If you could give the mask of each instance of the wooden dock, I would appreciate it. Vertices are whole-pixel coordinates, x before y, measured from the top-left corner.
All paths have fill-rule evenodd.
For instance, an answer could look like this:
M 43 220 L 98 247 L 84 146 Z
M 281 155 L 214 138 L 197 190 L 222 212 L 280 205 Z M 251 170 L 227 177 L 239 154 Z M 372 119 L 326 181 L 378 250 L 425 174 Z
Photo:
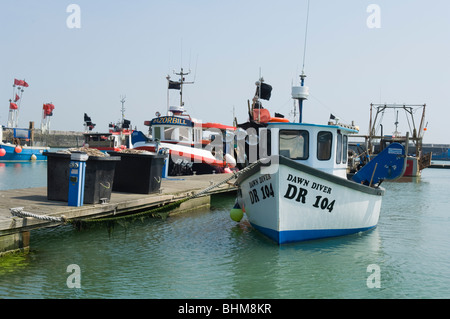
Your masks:
M 230 178 L 232 174 L 213 174 L 209 175 L 199 175 L 162 178 L 160 192 L 151 194 L 140 194 L 112 192 L 109 202 L 102 204 L 85 204 L 80 207 L 71 207 L 65 202 L 47 200 L 47 187 L 8 190 L 0 192 L 0 253 L 29 247 L 29 230 L 55 225 L 55 222 L 29 217 L 17 217 L 11 215 L 11 208 L 23 207 L 23 211 L 44 216 L 59 217 L 63 216 L 67 219 L 93 218 L 110 216 L 148 209 L 175 202 L 200 192 L 211 186 Z M 177 210 L 178 212 L 192 209 L 210 204 L 210 195 L 237 191 L 236 187 L 232 185 L 233 179 L 228 182 L 212 189 L 201 196 L 184 202 Z

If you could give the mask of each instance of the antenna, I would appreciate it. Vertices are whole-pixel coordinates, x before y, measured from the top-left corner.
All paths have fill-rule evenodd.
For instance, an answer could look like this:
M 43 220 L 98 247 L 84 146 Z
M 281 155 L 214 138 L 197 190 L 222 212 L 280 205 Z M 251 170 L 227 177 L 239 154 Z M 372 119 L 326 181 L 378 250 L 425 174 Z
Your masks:
M 305 33 L 304 50 L 303 55 L 302 72 L 300 76 L 301 82 L 301 86 L 299 87 L 292 87 L 292 96 L 293 98 L 298 100 L 299 108 L 299 123 L 302 123 L 303 111 L 303 101 L 307 99 L 309 95 L 309 88 L 305 86 L 304 85 L 304 79 L 306 76 L 304 72 L 306 53 L 307 36 L 309 16 L 309 0 L 308 0 L 307 5 L 307 13 Z
M 193 82 L 195 82 L 196 78 L 197 67 L 198 61 L 198 55 L 197 53 L 195 68 L 194 73 L 194 77 Z
M 125 110 L 124 105 L 126 96 L 124 95 L 120 97 L 121 99 L 120 101 L 122 105 L 121 109 L 122 119 L 122 123 L 125 117 Z
M 308 0 L 307 5 L 307 9 L 306 26 L 305 31 L 304 48 L 303 56 L 302 71 L 302 75 L 304 75 L 305 60 L 306 56 L 307 38 L 308 27 L 309 17 L 309 4 L 310 4 L 309 0 Z M 303 78 L 302 79 L 303 81 Z
M 180 59 L 180 66 L 182 69 L 183 61 L 183 40 L 181 37 L 181 45 L 180 52 L 181 50 Z

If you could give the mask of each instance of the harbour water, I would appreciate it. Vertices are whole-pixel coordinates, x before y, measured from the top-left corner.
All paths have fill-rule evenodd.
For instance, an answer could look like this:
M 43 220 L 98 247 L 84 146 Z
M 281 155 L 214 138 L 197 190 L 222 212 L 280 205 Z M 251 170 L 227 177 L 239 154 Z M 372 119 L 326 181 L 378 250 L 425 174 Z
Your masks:
M 211 208 L 162 219 L 149 219 L 115 227 L 110 233 L 103 227 L 78 232 L 69 225 L 32 231 L 30 252 L 0 258 L 0 298 L 107 298 L 195 299 L 200 298 L 223 299 L 257 298 L 268 299 L 319 298 L 393 299 L 400 298 L 450 298 L 450 198 L 447 193 L 450 188 L 450 169 L 424 169 L 421 179 L 383 184 L 385 191 L 378 228 L 365 233 L 343 237 L 278 246 L 258 233 L 243 220 L 239 224 L 230 219 L 229 212 L 234 202 L 234 197 L 222 195 L 213 198 Z M 0 163 L 0 190 L 12 188 L 38 187 L 46 185 L 46 162 L 38 163 Z

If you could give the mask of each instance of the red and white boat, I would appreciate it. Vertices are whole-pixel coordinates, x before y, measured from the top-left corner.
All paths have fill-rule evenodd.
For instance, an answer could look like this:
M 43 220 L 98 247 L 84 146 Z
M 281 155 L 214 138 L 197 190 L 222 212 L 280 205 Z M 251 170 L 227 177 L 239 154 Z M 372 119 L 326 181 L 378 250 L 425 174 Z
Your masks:
M 194 82 L 185 82 L 184 76 L 190 73 L 184 73 L 182 68 L 181 72 L 176 74 L 180 76 L 180 81 L 171 81 L 169 76 L 167 77 L 168 83 L 168 89 L 173 89 L 180 90 L 180 106 L 172 106 L 168 108 L 167 115 L 163 116 L 158 112 L 156 112 L 156 117 L 143 123 L 150 128 L 147 136 L 138 130 L 132 133 L 133 148 L 158 153 L 168 154 L 167 175 L 173 176 L 182 175 L 217 173 L 231 172 L 236 166 L 236 162 L 232 154 L 230 143 L 234 136 L 235 127 L 216 123 L 205 123 L 193 118 L 185 111 L 182 99 L 183 89 L 184 84 Z

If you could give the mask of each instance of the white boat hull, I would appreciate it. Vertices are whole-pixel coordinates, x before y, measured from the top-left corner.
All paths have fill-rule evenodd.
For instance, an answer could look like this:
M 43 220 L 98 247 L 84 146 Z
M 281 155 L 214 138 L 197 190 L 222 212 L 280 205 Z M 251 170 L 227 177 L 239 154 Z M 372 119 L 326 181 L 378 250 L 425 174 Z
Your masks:
M 200 170 L 199 174 L 215 172 L 216 173 L 227 173 L 231 172 L 230 168 L 234 168 L 236 166 L 236 162 L 234 158 L 228 154 L 224 155 L 223 159 L 217 159 L 210 150 L 177 144 L 160 142 L 159 144 L 152 142 L 139 142 L 134 144 L 134 149 L 151 151 L 152 152 L 156 152 L 160 149 L 167 149 L 169 152 L 169 160 L 174 163 L 181 160 L 193 164 L 195 168 Z
M 267 166 L 258 165 L 241 176 L 237 181 L 240 187 L 240 203 L 244 209 L 250 223 L 258 230 L 280 244 L 301 241 L 344 235 L 365 231 L 376 227 L 378 222 L 383 192 L 382 188 L 371 188 L 318 170 L 282 157 L 274 156 L 272 160 L 276 159 L 278 163 Z

